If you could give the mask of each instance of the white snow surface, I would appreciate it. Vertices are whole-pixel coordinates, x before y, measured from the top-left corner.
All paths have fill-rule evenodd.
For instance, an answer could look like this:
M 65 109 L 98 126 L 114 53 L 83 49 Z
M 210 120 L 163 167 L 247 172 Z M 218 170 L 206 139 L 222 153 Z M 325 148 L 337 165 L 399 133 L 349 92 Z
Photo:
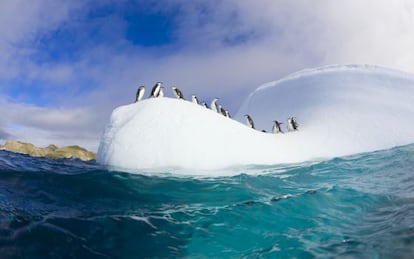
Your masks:
M 171 98 L 154 98 L 119 107 L 114 110 L 101 141 L 97 156 L 98 163 L 113 167 L 125 169 L 132 172 L 142 170 L 164 170 L 169 169 L 180 174 L 201 174 L 206 175 L 229 174 L 227 170 L 218 171 L 218 169 L 248 165 L 268 165 L 312 161 L 389 148 L 414 142 L 414 75 L 379 67 L 366 65 L 352 65 L 342 66 L 336 65 L 297 72 L 283 79 L 265 84 L 256 89 L 244 102 L 234 119 L 230 119 L 194 103 Z M 273 120 L 283 121 L 284 134 L 262 133 L 262 128 L 270 132 Z M 286 119 L 291 116 L 295 116 L 299 124 L 299 131 L 286 132 Z M 258 131 L 245 126 L 243 114 L 250 114 Z

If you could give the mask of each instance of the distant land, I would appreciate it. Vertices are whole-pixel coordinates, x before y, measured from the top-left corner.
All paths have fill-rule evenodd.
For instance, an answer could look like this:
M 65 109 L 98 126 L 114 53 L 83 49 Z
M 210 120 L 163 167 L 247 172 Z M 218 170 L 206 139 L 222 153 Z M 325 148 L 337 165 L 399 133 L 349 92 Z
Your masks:
M 96 154 L 81 147 L 76 145 L 72 146 L 58 147 L 53 144 L 43 148 L 41 147 L 37 147 L 30 143 L 27 143 L 14 140 L 7 140 L 5 144 L 0 146 L 0 150 L 4 150 L 12 152 L 21 154 L 25 154 L 34 157 L 44 157 L 52 159 L 67 158 L 77 158 L 81 160 L 86 161 L 92 160 L 96 158 Z

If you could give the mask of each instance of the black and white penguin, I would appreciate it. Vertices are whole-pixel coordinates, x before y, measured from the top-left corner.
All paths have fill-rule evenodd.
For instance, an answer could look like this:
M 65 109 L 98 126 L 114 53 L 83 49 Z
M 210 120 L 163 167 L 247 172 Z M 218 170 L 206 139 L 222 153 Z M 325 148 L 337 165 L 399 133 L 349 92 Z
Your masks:
M 199 103 L 198 102 L 198 98 L 194 95 L 192 95 L 191 99 L 192 97 L 192 101 L 193 103 L 198 105 Z
M 225 110 L 225 115 L 227 118 L 231 118 L 231 116 L 228 110 Z
M 281 129 L 281 124 L 284 124 L 280 122 L 279 122 L 276 120 L 274 120 L 274 125 L 273 123 L 272 131 L 274 134 L 283 133 L 283 131 Z
M 209 108 L 206 102 L 203 101 L 202 104 L 203 107 L 208 109 Z
M 248 126 L 253 129 L 255 129 L 253 120 L 252 119 L 248 114 L 245 114 L 244 116 L 246 119 L 247 126 Z
M 173 92 L 176 98 L 179 99 L 183 99 L 184 101 L 184 98 L 182 92 L 176 87 L 172 87 Z
M 222 114 L 222 107 L 219 103 L 217 106 L 217 112 L 221 114 Z
M 158 97 L 164 97 L 164 90 L 163 92 L 164 87 L 162 86 L 161 85 Z
M 136 102 L 140 101 L 143 97 L 145 92 L 145 88 L 144 86 L 140 86 L 137 90 L 136 94 L 136 98 L 135 102 Z
M 210 109 L 216 112 L 219 112 L 217 102 L 218 98 L 214 98 L 211 103 L 210 107 L 212 108 Z
M 150 97 L 155 98 L 153 97 L 158 97 L 160 93 L 162 84 L 162 82 L 157 82 L 152 89 L 150 96 Z
M 295 117 L 290 117 L 289 119 L 288 117 L 287 125 L 288 131 L 294 131 L 298 130 L 298 126 L 299 126 L 297 122 Z
M 220 107 L 220 111 L 222 115 L 226 117 L 226 111 L 221 105 Z

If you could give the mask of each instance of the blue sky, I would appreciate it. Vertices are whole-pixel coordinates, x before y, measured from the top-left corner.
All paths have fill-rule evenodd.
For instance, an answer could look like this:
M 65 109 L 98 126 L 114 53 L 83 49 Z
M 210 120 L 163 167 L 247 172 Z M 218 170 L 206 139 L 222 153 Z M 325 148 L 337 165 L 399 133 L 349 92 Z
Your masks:
M 11 43 L 18 52 L 26 50 L 30 53 L 16 53 L 16 55 L 28 60 L 40 69 L 39 74 L 53 72 L 46 70 L 63 66 L 62 76 L 64 77 L 66 72 L 76 68 L 76 64 L 83 61 L 88 52 L 100 47 L 108 48 L 112 51 L 118 50 L 114 54 L 130 52 L 137 52 L 136 48 L 148 49 L 155 48 L 159 49 L 165 46 L 165 50 L 161 51 L 156 55 L 167 55 L 172 51 L 167 49 L 174 45 L 174 15 L 160 12 L 154 9 L 149 5 L 139 2 L 127 1 L 121 4 L 106 3 L 98 5 L 93 3 L 71 10 L 68 19 L 59 24 L 44 31 L 36 32 L 31 31 L 21 41 Z M 65 78 L 53 80 L 46 75 L 39 75 L 34 78 L 23 73 L 9 80 L 4 80 L 4 84 L 9 85 L 6 89 L 5 94 L 13 99 L 40 106 L 56 105 L 61 101 L 51 97 L 55 95 L 79 95 L 99 87 L 99 82 L 85 74 L 79 74 L 75 79 L 72 74 Z M 106 62 L 103 60 L 92 60 L 99 57 L 91 56 L 91 66 L 95 62 Z M 70 86 L 76 83 L 76 89 Z
M 163 81 L 167 89 L 176 84 L 186 95 L 197 94 L 201 100 L 209 101 L 217 95 L 222 103 L 234 114 L 246 96 L 261 84 L 278 79 L 288 74 L 302 69 L 332 64 L 367 63 L 414 72 L 414 3 L 409 0 L 352 0 L 341 3 L 327 0 L 308 1 L 302 0 L 285 1 L 281 0 L 229 0 L 225 1 L 213 0 L 118 1 L 106 0 L 38 0 L 34 1 L 6 0 L 0 3 L 0 102 L 2 116 L 0 123 L 0 141 L 11 138 L 32 142 L 39 145 L 56 144 L 78 144 L 96 150 L 100 136 L 112 110 L 118 106 L 133 101 L 137 85 L 146 85 L 148 89 L 157 81 Z

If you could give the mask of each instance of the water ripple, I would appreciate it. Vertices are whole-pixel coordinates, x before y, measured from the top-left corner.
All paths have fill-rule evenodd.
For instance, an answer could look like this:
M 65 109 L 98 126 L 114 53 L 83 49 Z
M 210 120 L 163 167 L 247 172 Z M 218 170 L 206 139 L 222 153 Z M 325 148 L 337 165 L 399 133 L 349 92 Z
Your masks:
M 291 165 L 255 166 L 227 169 L 236 170 L 241 174 L 230 177 L 201 178 L 172 176 L 170 172 L 161 176 L 144 174 L 139 175 L 115 171 L 108 171 L 95 163 L 76 160 L 48 160 L 0 151 L 0 253 L 3 258 L 29 257 L 34 258 L 167 258 L 174 257 L 205 258 L 281 258 L 388 257 L 409 258 L 414 252 L 414 144 L 404 147 L 323 161 Z

